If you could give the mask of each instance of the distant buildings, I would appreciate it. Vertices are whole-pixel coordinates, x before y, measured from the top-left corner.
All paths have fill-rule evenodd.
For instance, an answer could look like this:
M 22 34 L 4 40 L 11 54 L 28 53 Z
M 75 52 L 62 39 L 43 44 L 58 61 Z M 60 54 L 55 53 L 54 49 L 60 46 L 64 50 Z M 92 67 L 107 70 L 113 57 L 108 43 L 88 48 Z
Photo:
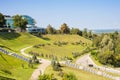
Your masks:
M 27 15 L 21 15 L 23 19 L 24 18 L 27 19 L 28 22 L 26 30 L 28 30 L 26 31 L 31 33 L 32 32 L 36 32 L 45 33 L 45 28 L 41 28 L 36 26 L 35 24 L 36 24 L 35 20 L 31 17 Z M 14 22 L 13 17 L 8 15 L 4 15 L 4 16 L 6 20 L 6 27 L 9 28 L 14 29 L 14 24 L 13 26 Z

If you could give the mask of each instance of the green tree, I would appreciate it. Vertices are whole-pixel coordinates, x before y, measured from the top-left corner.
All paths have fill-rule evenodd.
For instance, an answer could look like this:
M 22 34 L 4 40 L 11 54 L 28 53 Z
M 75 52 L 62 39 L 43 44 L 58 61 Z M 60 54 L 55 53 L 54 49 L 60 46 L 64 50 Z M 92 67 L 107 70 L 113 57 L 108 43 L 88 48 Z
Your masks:
M 70 30 L 70 34 L 76 34 L 80 35 L 81 31 L 77 28 L 73 28 Z
M 15 27 L 19 27 L 21 31 L 21 32 L 26 31 L 26 25 L 28 24 L 27 20 L 22 18 L 23 17 L 19 15 L 15 15 L 14 17 L 13 15 L 14 25 Z
M 120 67 L 120 53 L 116 55 L 115 58 L 115 65 L 116 67 Z
M 63 79 L 64 80 L 77 80 L 76 76 L 74 74 L 70 73 L 68 74 L 64 74 Z
M 92 39 L 92 32 L 91 29 L 88 33 L 88 38 Z
M 3 28 L 6 22 L 6 21 L 3 14 L 1 12 L 0 14 L 0 27 L 2 27 Z
M 39 63 L 39 60 L 38 60 L 36 55 L 34 54 L 32 58 L 34 64 L 35 63 Z
M 106 50 L 105 52 L 98 54 L 98 59 L 102 64 L 106 65 L 110 64 L 108 65 L 114 65 L 115 61 L 115 56 L 113 52 L 113 51 Z
M 83 33 L 83 37 L 87 38 L 88 37 L 87 28 L 84 28 Z
M 43 74 L 44 75 L 40 75 L 38 80 L 52 80 L 53 76 L 51 73 L 51 75 Z
M 56 61 L 52 59 L 51 64 L 54 71 L 60 71 L 61 70 L 60 66 L 61 67 L 59 62 L 56 62 Z
M 98 47 L 99 47 L 100 41 L 100 37 L 98 36 L 94 36 L 93 41 L 93 46 Z
M 66 34 L 70 33 L 70 30 L 66 23 L 63 23 L 60 28 L 61 32 L 64 34 Z
M 54 32 L 54 28 L 49 24 L 46 29 L 46 32 L 49 34 L 53 34 Z

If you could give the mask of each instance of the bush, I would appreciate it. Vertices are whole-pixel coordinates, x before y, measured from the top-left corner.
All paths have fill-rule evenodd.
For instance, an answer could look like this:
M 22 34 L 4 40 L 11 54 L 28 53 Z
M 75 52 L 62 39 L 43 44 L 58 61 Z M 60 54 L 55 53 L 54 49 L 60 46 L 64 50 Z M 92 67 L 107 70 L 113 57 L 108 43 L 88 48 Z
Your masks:
M 52 67 L 54 71 L 60 71 L 61 70 L 60 66 L 61 67 L 60 63 L 55 61 L 56 60 L 52 60 L 51 63 Z
M 76 76 L 74 74 L 70 73 L 68 74 L 64 74 L 63 79 L 64 80 L 77 80 Z
M 44 75 L 40 75 L 38 80 L 58 80 L 55 78 L 53 78 L 53 74 L 50 75 L 46 74 L 42 74 Z

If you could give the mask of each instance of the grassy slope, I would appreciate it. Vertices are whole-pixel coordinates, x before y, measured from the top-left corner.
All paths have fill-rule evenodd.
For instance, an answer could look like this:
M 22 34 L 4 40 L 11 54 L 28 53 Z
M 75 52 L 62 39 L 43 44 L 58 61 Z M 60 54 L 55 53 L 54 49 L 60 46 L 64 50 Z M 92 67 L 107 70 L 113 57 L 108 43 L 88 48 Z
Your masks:
M 91 73 L 81 70 L 75 69 L 68 67 L 64 67 L 66 66 L 62 67 L 63 72 L 66 73 L 71 73 L 75 74 L 78 79 L 79 80 L 111 80 L 106 78 L 105 78 L 101 76 L 95 75 Z M 62 80 L 62 78 L 58 76 L 59 72 L 53 71 L 51 66 L 50 66 L 46 69 L 45 74 L 54 74 L 54 77 L 58 79 L 58 80 Z
M 63 41 L 71 43 L 72 42 L 79 42 L 80 40 L 85 43 L 91 44 L 91 41 L 82 37 L 78 35 L 44 35 L 43 37 L 54 42 L 55 41 Z
M 14 57 L 13 57 L 3 54 L 0 53 L 1 55 L 0 54 L 0 76 L 5 76 L 14 78 L 18 80 L 28 80 L 30 77 L 34 69 L 32 69 L 28 68 L 28 63 L 25 62 L 18 59 Z M 28 33 L 0 33 L 0 46 L 6 47 L 5 48 L 19 53 L 20 49 L 21 49 L 25 47 L 41 43 L 45 43 L 48 42 L 40 38 L 34 36 Z M 5 70 L 4 69 L 9 71 L 12 72 L 12 75 L 6 74 L 8 73 L 5 73 L 2 71 L 1 70 Z M 23 63 L 26 68 L 24 70 L 21 66 Z
M 44 47 L 36 48 L 32 48 L 25 51 L 27 52 L 31 51 L 35 52 L 40 53 L 53 55 L 58 57 L 62 57 L 67 56 L 72 57 L 72 52 L 80 52 L 85 48 L 83 46 L 77 45 L 66 45 L 62 46 L 50 45 L 45 45 Z
M 30 77 L 34 69 L 28 68 L 28 64 L 27 63 L 16 58 L 2 53 L 0 53 L 0 76 L 8 77 L 13 78 L 19 80 L 28 80 Z M 1 70 L 6 70 L 12 73 L 12 74 L 5 73 L 5 72 Z M 24 64 L 25 68 L 23 69 L 21 65 Z
M 0 33 L 0 45 L 3 46 L 7 47 L 14 51 L 19 52 L 19 50 L 25 47 L 40 43 L 45 43 L 46 41 L 37 37 L 34 36 L 28 33 Z
M 86 46 L 78 45 L 71 45 L 71 43 L 76 42 L 82 41 L 82 42 L 86 43 L 91 44 L 91 41 L 82 37 L 81 37 L 77 35 L 44 35 L 43 38 L 49 40 L 51 43 L 51 45 L 46 45 L 43 47 L 37 48 L 33 48 L 26 50 L 26 52 L 33 51 L 39 53 L 48 54 L 52 54 L 58 57 L 62 57 L 67 56 L 72 57 L 72 52 L 81 52 L 84 48 L 85 50 Z M 52 44 L 57 41 L 61 41 L 59 42 L 65 41 L 63 42 L 68 42 L 68 44 L 67 45 L 59 46 Z

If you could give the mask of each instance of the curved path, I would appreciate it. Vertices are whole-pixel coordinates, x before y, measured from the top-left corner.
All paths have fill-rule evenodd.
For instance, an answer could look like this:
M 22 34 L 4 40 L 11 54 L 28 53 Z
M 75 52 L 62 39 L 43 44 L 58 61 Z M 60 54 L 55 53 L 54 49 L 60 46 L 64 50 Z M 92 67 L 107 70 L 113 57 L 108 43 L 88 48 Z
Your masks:
M 30 80 L 38 80 L 39 75 L 44 73 L 45 69 L 50 65 L 50 61 L 43 59 L 37 58 L 40 59 L 41 64 L 36 68 L 38 69 L 35 69 L 31 76 Z M 31 46 L 24 48 L 20 50 L 21 54 L 27 57 L 30 57 L 31 59 L 32 56 L 28 54 L 27 55 L 24 51 L 27 49 L 33 47 Z
M 90 64 L 94 65 L 92 66 L 99 69 L 103 71 L 112 72 L 113 73 L 120 74 L 120 70 L 118 70 L 114 68 L 107 67 L 103 66 L 99 66 L 95 64 L 93 60 L 91 59 L 90 54 L 87 54 L 83 56 L 76 61 L 76 64 L 81 64 L 83 66 L 88 66 Z
M 90 57 L 90 54 L 86 54 L 84 55 L 77 60 L 76 63 L 77 64 L 81 64 L 83 66 L 88 66 L 88 64 L 93 64 L 91 65 L 97 66 Z

